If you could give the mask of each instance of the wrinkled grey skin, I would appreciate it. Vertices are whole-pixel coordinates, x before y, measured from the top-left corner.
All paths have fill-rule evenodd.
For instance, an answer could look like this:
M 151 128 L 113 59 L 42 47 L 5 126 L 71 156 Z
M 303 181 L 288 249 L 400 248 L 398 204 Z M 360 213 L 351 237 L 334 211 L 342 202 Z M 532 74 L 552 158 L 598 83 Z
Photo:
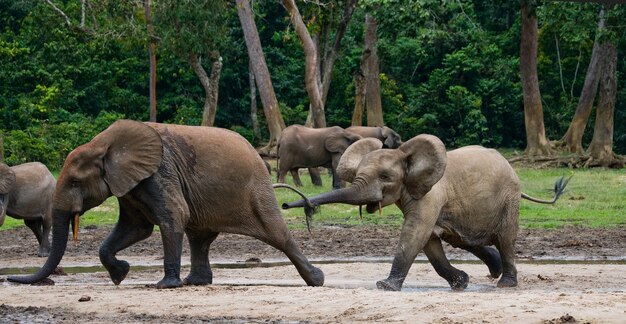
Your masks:
M 320 187 L 322 183 L 317 167 L 325 167 L 331 170 L 333 177 L 333 188 L 339 188 L 342 186 L 341 179 L 336 176 L 336 168 L 340 158 L 344 151 L 353 143 L 361 138 L 359 135 L 349 132 L 338 126 L 314 129 L 299 125 L 291 125 L 283 130 L 278 146 L 278 183 L 284 183 L 284 179 L 287 172 L 291 172 L 295 185 L 302 186 L 298 173 L 298 168 L 308 168 L 313 184 Z
M 44 257 L 48 255 L 50 247 L 50 231 L 52 226 L 51 215 L 51 204 L 56 182 L 54 177 L 44 164 L 37 162 L 32 162 L 10 167 L 0 162 L 0 227 L 3 223 L 6 215 L 10 216 L 14 218 L 24 220 L 25 225 L 29 227 L 35 235 L 39 244 L 38 256 Z
M 348 131 L 355 133 L 359 135 L 363 138 L 376 138 L 380 140 L 383 144 L 383 148 L 388 148 L 395 149 L 399 147 L 402 143 L 401 136 L 396 132 L 392 129 L 386 126 L 380 127 L 358 126 L 351 126 L 345 129 Z
M 501 277 L 497 287 L 513 287 L 517 285 L 517 275 L 514 246 L 518 230 L 519 206 L 520 198 L 535 199 L 521 193 L 518 177 L 505 158 L 496 151 L 478 146 L 463 147 L 446 153 L 444 144 L 433 135 L 419 135 L 404 143 L 397 149 L 382 149 L 382 143 L 376 139 L 366 138 L 355 143 L 347 149 L 340 161 L 337 172 L 343 179 L 352 183 L 350 187 L 322 194 L 309 199 L 312 204 L 345 203 L 356 205 L 366 205 L 367 211 L 371 213 L 382 207 L 395 203 L 404 213 L 404 222 L 390 273 L 387 279 L 376 282 L 379 289 L 399 291 L 418 252 L 423 251 L 439 275 L 446 279 L 454 290 L 465 289 L 470 278 L 466 273 L 453 267 L 445 256 L 441 243 L 441 239 L 454 246 L 468 250 L 486 263 L 493 278 Z M 286 204 L 282 208 L 299 207 L 303 205 L 302 200 Z M 553 203 L 562 192 L 565 182 L 552 202 L 535 200 L 542 203 Z M 494 250 L 488 245 L 496 245 Z
M 171 125 L 119 120 L 89 142 L 77 148 L 69 154 L 60 173 L 53 201 L 53 236 L 51 252 L 44 266 L 35 275 L 23 277 L 8 277 L 9 281 L 28 283 L 36 282 L 48 276 L 61 261 L 66 247 L 70 220 L 77 214 L 81 215 L 88 210 L 99 205 L 112 195 L 118 197 L 120 214 L 118 222 L 99 250 L 100 260 L 108 271 L 114 284 L 119 284 L 129 272 L 129 263 L 116 258 L 116 253 L 151 235 L 155 225 L 159 227 L 164 249 L 164 277 L 156 284 L 156 288 L 171 288 L 186 285 L 205 285 L 213 282 L 208 254 L 210 245 L 221 231 L 251 236 L 269 244 L 285 253 L 308 285 L 321 286 L 324 280 L 323 272 L 312 265 L 301 252 L 291 236 L 279 210 L 269 175 L 261 158 L 250 144 L 235 132 L 218 128 Z M 183 281 L 180 277 L 181 258 L 183 234 L 187 234 L 191 256 L 191 271 Z

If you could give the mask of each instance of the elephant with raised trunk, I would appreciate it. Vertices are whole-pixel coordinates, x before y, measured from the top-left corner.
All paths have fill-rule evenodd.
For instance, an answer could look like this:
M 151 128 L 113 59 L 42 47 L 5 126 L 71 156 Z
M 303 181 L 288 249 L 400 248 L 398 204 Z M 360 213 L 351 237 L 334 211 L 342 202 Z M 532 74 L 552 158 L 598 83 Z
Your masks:
M 555 196 L 552 201 L 545 201 L 530 197 L 520 191 L 519 179 L 507 160 L 495 150 L 477 146 L 469 146 L 446 152 L 444 144 L 436 137 L 431 135 L 419 135 L 404 143 L 397 149 L 382 149 L 382 144 L 378 139 L 366 138 L 355 143 L 346 150 L 336 170 L 341 178 L 352 183 L 350 187 L 322 194 L 309 199 L 312 204 L 344 203 L 356 205 L 365 205 L 368 212 L 373 212 L 380 208 L 395 203 L 404 213 L 404 222 L 396 252 L 388 278 L 377 282 L 377 288 L 387 290 L 400 290 L 410 268 L 418 253 L 423 250 L 438 274 L 455 290 L 465 289 L 469 280 L 468 275 L 450 264 L 443 250 L 441 240 L 471 252 L 486 263 L 493 278 L 501 277 L 497 287 L 513 287 L 517 285 L 517 275 L 514 246 L 518 230 L 519 208 L 520 197 L 541 203 L 554 203 L 564 190 L 567 181 L 559 180 L 555 188 Z M 303 200 L 282 205 L 287 208 L 304 206 Z
M 399 147 L 402 143 L 401 136 L 396 132 L 392 129 L 386 126 L 378 126 L 374 127 L 366 126 L 351 126 L 345 129 L 348 131 L 357 134 L 364 138 L 370 137 L 379 139 L 383 144 L 383 148 L 388 148 L 395 149 Z
M 44 266 L 34 275 L 19 277 L 8 277 L 9 281 L 25 283 L 36 282 L 50 275 L 60 262 L 66 248 L 70 223 L 74 223 L 74 237 L 77 233 L 79 216 L 114 195 L 119 201 L 119 221 L 99 249 L 99 257 L 114 284 L 122 283 L 129 270 L 129 263 L 116 258 L 116 253 L 151 235 L 155 225 L 159 227 L 164 249 L 164 277 L 156 284 L 156 288 L 169 288 L 190 285 L 204 285 L 212 283 L 212 273 L 209 262 L 209 247 L 221 231 L 252 236 L 284 252 L 309 286 L 323 286 L 324 274 L 306 259 L 291 236 L 279 210 L 269 175 L 261 158 L 250 144 L 235 132 L 218 128 L 172 125 L 119 120 L 89 142 L 72 151 L 68 156 L 60 173 L 53 199 L 53 236 L 51 252 Z M 183 234 L 188 238 L 191 256 L 191 271 L 183 281 L 180 277 Z
M 333 188 L 341 188 L 341 179 L 336 176 L 336 168 L 340 158 L 344 151 L 353 143 L 362 138 L 357 134 L 349 132 L 338 126 L 322 128 L 311 128 L 300 125 L 291 125 L 283 130 L 278 145 L 278 182 L 283 184 L 287 171 L 291 173 L 294 180 L 294 184 L 298 186 L 302 186 L 298 173 L 298 168 L 308 168 L 311 178 L 313 184 L 321 187 L 322 183 L 317 167 L 325 167 L 331 170 L 333 178 Z
M 39 243 L 38 256 L 44 257 L 48 255 L 50 247 L 50 231 L 52 226 L 51 213 L 51 209 L 52 198 L 55 188 L 56 180 L 46 166 L 38 162 L 30 162 L 10 167 L 3 163 L 0 163 L 0 226 L 4 224 L 5 215 L 18 219 L 22 219 L 27 227 L 31 229 Z

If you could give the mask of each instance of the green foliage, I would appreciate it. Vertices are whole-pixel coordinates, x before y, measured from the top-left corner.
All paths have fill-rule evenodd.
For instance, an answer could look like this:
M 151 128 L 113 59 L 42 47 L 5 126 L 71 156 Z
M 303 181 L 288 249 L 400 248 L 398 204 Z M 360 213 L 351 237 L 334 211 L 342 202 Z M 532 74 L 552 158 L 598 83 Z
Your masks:
M 385 123 L 407 139 L 421 133 L 430 133 L 441 137 L 448 147 L 476 144 L 498 147 L 524 148 L 525 140 L 521 85 L 519 75 L 519 1 L 502 1 L 360 0 L 342 43 L 325 108 L 328 125 L 349 126 L 354 105 L 353 75 L 358 71 L 363 47 L 364 16 L 367 11 L 378 20 L 381 90 Z M 147 32 L 142 2 L 135 0 L 90 0 L 85 28 L 79 28 L 81 9 L 79 1 L 53 1 L 70 19 L 72 26 L 44 1 L 18 0 L 0 0 L 0 129 L 4 134 L 6 160 L 12 163 L 39 160 L 55 167 L 61 164 L 68 151 L 88 140 L 107 125 L 92 125 L 113 121 L 108 116 L 146 120 L 148 115 L 148 77 Z M 202 115 L 204 91 L 186 59 L 189 53 L 199 54 L 205 65 L 218 50 L 223 60 L 216 125 L 236 130 L 258 146 L 268 137 L 261 102 L 257 97 L 262 138 L 257 139 L 251 134 L 249 70 L 247 53 L 235 6 L 230 2 L 209 0 L 197 1 L 166 1 L 154 2 L 153 13 L 157 43 L 157 117 L 159 122 L 199 125 Z M 547 136 L 557 140 L 566 131 L 576 106 L 596 35 L 600 4 L 589 3 L 545 2 L 536 7 L 540 30 L 538 68 Z M 265 56 L 286 125 L 305 122 L 309 104 L 304 85 L 304 59 L 301 45 L 284 8 L 276 1 L 254 1 L 254 13 Z M 626 73 L 624 31 L 625 6 L 619 5 L 606 12 L 607 37 L 618 40 L 618 90 L 615 115 L 615 152 L 626 153 L 626 88 L 621 80 Z M 344 1 L 331 1 L 321 5 L 315 2 L 298 3 L 311 33 L 323 32 L 330 25 L 326 40 L 332 42 L 336 26 L 341 17 Z M 590 120 L 584 139 L 590 141 L 593 128 Z

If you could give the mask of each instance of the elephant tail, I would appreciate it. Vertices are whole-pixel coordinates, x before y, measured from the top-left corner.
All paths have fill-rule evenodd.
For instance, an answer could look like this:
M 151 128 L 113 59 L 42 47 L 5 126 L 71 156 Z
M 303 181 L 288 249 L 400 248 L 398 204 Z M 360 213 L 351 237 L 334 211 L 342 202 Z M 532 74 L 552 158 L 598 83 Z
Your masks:
M 290 189 L 298 194 L 302 197 L 305 202 L 304 209 L 305 213 L 305 217 L 308 230 L 310 234 L 311 232 L 310 224 L 312 219 L 312 215 L 317 212 L 319 206 L 313 205 L 310 201 L 306 196 L 306 195 L 297 189 L 287 184 L 281 183 L 272 184 L 273 188 L 285 188 Z
M 522 192 L 521 194 L 521 198 L 537 203 L 546 204 L 554 204 L 564 192 L 566 187 L 572 176 L 571 176 L 566 179 L 562 177 L 555 182 L 554 189 L 554 196 L 552 200 L 543 200 L 532 197 Z

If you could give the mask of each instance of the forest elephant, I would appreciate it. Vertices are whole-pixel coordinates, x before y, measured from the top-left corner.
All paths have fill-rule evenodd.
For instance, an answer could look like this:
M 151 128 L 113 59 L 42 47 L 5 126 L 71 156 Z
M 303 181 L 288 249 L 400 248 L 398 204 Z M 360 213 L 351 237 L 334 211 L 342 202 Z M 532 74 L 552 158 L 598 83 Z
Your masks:
M 52 226 L 51 209 L 52 199 L 55 188 L 56 181 L 53 175 L 44 164 L 37 162 L 30 162 L 11 167 L 3 163 L 0 163 L 0 227 L 4 222 L 5 214 L 17 219 L 22 219 L 27 227 L 31 229 L 39 243 L 38 256 L 44 257 L 48 255 L 50 248 L 50 231 Z
M 386 126 L 381 127 L 357 126 L 349 126 L 346 130 L 357 134 L 364 138 L 376 138 L 380 140 L 383 144 L 383 148 L 388 148 L 395 149 L 399 147 L 402 143 L 401 136 L 396 132 L 392 129 Z
M 352 186 L 308 198 L 312 204 L 345 203 L 355 205 L 366 205 L 366 210 L 371 213 L 385 206 L 395 203 L 404 214 L 404 221 L 390 272 L 388 278 L 377 282 L 377 288 L 387 290 L 400 290 L 410 268 L 418 253 L 423 250 L 436 272 L 448 282 L 452 289 L 461 290 L 467 287 L 469 276 L 464 272 L 453 267 L 445 256 L 441 240 L 470 252 L 486 263 L 493 278 L 501 277 L 497 284 L 498 287 L 513 287 L 517 285 L 517 275 L 514 246 L 518 230 L 519 208 L 520 197 L 539 203 L 554 203 L 562 193 L 568 180 L 559 179 L 555 186 L 555 196 L 550 202 L 533 198 L 521 192 L 518 177 L 506 159 L 495 150 L 477 146 L 469 146 L 446 152 L 444 144 L 436 137 L 431 135 L 419 135 L 404 143 L 397 149 L 382 149 L 382 144 L 378 139 L 368 138 L 362 139 L 348 148 L 342 157 L 337 170 L 342 179 L 352 182 Z M 302 207 L 303 200 L 284 204 L 283 208 Z M 494 244 L 497 250 L 489 246 Z
M 45 264 L 33 275 L 7 277 L 11 282 L 30 283 L 39 281 L 50 275 L 60 262 L 66 249 L 70 222 L 76 238 L 80 215 L 97 206 L 113 195 L 119 199 L 119 220 L 99 249 L 99 257 L 114 284 L 121 284 L 129 271 L 129 263 L 116 258 L 116 253 L 151 235 L 155 225 L 159 227 L 164 251 L 164 277 L 156 284 L 156 288 L 171 288 L 185 285 L 204 285 L 212 283 L 213 276 L 209 261 L 209 248 L 220 232 L 248 235 L 267 243 L 286 254 L 306 283 L 311 286 L 323 286 L 324 274 L 307 260 L 293 239 L 283 219 L 274 194 L 271 179 L 261 158 L 250 144 L 240 134 L 220 128 L 146 123 L 127 120 L 119 120 L 85 144 L 74 149 L 67 157 L 59 176 L 52 204 L 53 228 L 51 251 Z M 189 274 L 183 281 L 180 277 L 183 234 L 186 234 L 190 248 L 191 266 Z
M 287 172 L 291 172 L 295 185 L 302 186 L 298 173 L 298 168 L 308 168 L 311 178 L 313 184 L 321 187 L 322 183 L 317 167 L 325 167 L 331 169 L 333 180 L 333 188 L 341 188 L 341 179 L 336 176 L 336 168 L 340 158 L 344 151 L 353 143 L 362 138 L 359 135 L 349 132 L 338 126 L 322 128 L 311 128 L 299 125 L 291 125 L 283 130 L 278 146 L 278 183 L 284 183 L 284 179 Z

